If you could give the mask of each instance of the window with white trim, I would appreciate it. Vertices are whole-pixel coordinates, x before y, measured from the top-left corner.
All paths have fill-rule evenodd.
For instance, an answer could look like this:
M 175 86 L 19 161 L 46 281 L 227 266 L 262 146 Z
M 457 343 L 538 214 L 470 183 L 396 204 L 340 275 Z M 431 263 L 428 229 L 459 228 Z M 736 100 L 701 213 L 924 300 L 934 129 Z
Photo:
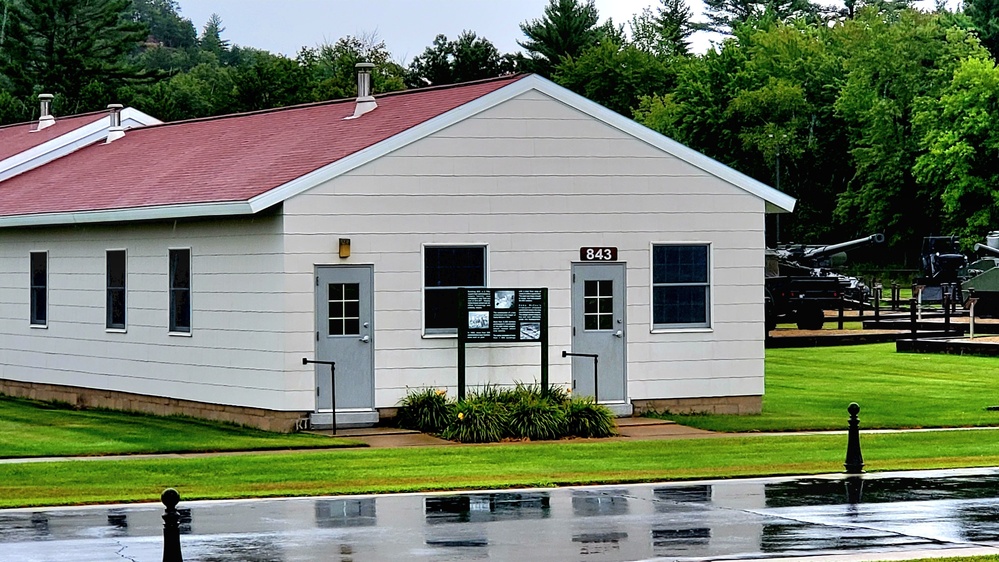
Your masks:
M 652 248 L 652 320 L 654 329 L 691 328 L 710 327 L 710 281 L 709 244 L 654 244 Z
M 169 249 L 169 331 L 173 333 L 191 333 L 191 249 Z
M 457 334 L 458 322 L 458 287 L 486 287 L 486 246 L 424 246 L 424 330 L 426 334 Z
M 107 250 L 106 255 L 106 328 L 116 330 L 124 330 L 126 326 L 126 250 Z
M 47 326 L 47 252 L 30 252 L 30 325 L 35 326 Z

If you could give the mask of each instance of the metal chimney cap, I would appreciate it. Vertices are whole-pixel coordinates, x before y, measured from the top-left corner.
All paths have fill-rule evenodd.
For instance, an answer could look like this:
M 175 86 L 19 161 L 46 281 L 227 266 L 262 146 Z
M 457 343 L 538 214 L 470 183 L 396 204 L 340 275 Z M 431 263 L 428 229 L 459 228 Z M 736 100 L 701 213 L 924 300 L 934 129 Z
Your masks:
M 55 98 L 53 94 L 51 94 L 43 93 L 38 95 L 39 100 L 44 101 L 50 101 Z
M 360 62 L 355 64 L 355 69 L 362 71 L 366 70 L 370 71 L 371 69 L 375 68 L 376 64 L 369 62 Z
M 114 104 L 109 104 L 107 105 L 107 109 L 112 110 L 116 109 L 119 110 L 124 108 L 123 104 L 117 103 L 112 103 Z

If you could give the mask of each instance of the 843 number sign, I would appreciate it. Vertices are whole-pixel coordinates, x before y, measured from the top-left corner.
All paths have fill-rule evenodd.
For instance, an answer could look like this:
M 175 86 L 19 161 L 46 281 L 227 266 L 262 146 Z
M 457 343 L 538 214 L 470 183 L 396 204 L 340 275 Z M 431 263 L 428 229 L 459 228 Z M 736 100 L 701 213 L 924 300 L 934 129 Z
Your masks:
M 616 247 L 582 247 L 580 250 L 580 261 L 616 261 L 618 256 L 618 252 Z

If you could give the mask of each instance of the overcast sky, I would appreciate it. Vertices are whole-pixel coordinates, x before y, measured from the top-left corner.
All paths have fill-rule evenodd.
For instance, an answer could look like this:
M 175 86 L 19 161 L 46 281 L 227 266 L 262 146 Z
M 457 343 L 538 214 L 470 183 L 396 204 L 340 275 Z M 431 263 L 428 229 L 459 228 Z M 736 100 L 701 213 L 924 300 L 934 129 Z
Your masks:
M 199 34 L 212 13 L 220 14 L 225 30 L 222 37 L 238 45 L 258 48 L 293 57 L 302 46 L 314 47 L 326 42 L 332 43 L 342 36 L 376 33 L 385 43 L 397 62 L 407 63 L 431 44 L 436 35 L 442 33 L 452 39 L 466 29 L 488 39 L 503 53 L 520 51 L 516 41 L 524 37 L 518 26 L 521 22 L 541 17 L 548 0 L 233 0 L 179 0 L 181 15 L 192 20 Z M 659 6 L 659 0 L 595 0 L 602 21 L 611 18 L 618 24 L 626 23 L 646 6 Z M 707 50 L 708 37 L 699 37 L 694 48 L 699 51 Z M 687 0 L 695 12 L 701 9 L 701 0 Z

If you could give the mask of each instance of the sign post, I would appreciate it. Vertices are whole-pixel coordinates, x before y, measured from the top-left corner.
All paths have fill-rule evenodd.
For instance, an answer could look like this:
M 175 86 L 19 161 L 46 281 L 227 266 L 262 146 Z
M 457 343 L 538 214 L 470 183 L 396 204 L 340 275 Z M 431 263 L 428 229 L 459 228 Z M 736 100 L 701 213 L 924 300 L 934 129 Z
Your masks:
M 541 384 L 543 396 L 548 394 L 548 288 L 499 289 L 493 288 L 459 288 L 458 361 L 458 400 L 465 398 L 466 378 L 466 344 L 471 343 L 541 343 Z

